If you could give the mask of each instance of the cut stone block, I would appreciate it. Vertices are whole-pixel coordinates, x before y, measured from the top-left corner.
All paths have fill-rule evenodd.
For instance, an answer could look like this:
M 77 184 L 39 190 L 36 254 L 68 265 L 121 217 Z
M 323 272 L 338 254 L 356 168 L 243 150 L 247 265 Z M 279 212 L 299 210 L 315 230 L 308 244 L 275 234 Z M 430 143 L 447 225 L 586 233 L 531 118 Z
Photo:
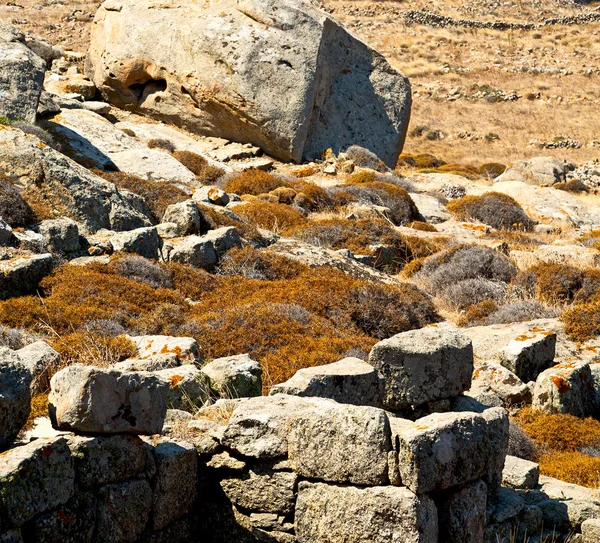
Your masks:
M 205 365 L 201 370 L 208 379 L 213 393 L 220 398 L 239 398 L 260 396 L 262 393 L 262 369 L 261 365 L 247 354 L 241 354 L 227 357 L 219 358 Z
M 508 406 L 517 405 L 531 402 L 531 389 L 524 383 L 510 370 L 495 362 L 488 361 L 476 364 L 473 374 L 472 386 L 469 393 L 475 396 L 479 396 L 490 392 L 497 396 L 501 400 L 503 405 Z
M 329 398 L 340 403 L 357 405 L 381 407 L 381 398 L 377 371 L 369 364 L 357 358 L 346 358 L 331 364 L 301 369 L 292 378 L 285 382 L 271 387 L 270 395 L 280 393 L 301 396 Z
M 481 543 L 485 531 L 486 521 L 487 485 L 481 480 L 470 484 L 462 489 L 445 494 L 436 502 L 439 518 L 440 534 L 439 543 Z
M 30 386 L 32 379 L 32 373 L 23 363 L 19 356 L 8 348 L 0 347 L 0 451 L 10 446 L 27 420 L 30 413 L 30 403 L 31 397 Z
M 503 485 L 516 489 L 532 489 L 536 487 L 538 483 L 540 472 L 539 464 L 513 456 L 507 454 L 505 461 L 504 469 L 502 473 L 502 481 Z
M 520 378 L 524 382 L 535 381 L 539 374 L 553 365 L 556 351 L 556 342 L 557 338 L 555 332 L 539 332 L 525 333 L 510 341 L 499 353 L 501 364 L 507 368 Z
M 438 524 L 437 511 L 434 503 L 428 496 L 417 496 L 406 488 L 390 486 L 364 488 L 317 483 L 302 482 L 299 486 L 298 499 L 296 509 L 296 535 L 298 543 L 387 543 L 391 542 L 414 543 L 438 543 Z
M 473 353 L 471 340 L 460 332 L 436 326 L 429 327 L 402 333 L 380 342 L 373 347 L 369 357 L 369 363 L 379 371 L 383 382 L 383 401 L 386 409 L 397 410 L 430 402 L 451 398 L 470 388 L 473 369 Z
M 169 383 L 152 374 L 145 373 L 123 372 L 94 367 L 72 366 L 63 369 L 51 378 L 51 392 L 49 396 L 49 412 L 54 425 L 57 429 L 106 434 L 117 433 L 148 434 L 160 433 L 166 414 Z
M 457 487 L 484 477 L 492 486 L 499 484 L 508 444 L 508 418 L 505 410 L 501 408 L 492 408 L 480 413 L 438 413 L 419 419 L 415 423 L 402 419 L 390 418 L 393 442 L 398 454 L 398 463 L 402 484 L 420 494 Z

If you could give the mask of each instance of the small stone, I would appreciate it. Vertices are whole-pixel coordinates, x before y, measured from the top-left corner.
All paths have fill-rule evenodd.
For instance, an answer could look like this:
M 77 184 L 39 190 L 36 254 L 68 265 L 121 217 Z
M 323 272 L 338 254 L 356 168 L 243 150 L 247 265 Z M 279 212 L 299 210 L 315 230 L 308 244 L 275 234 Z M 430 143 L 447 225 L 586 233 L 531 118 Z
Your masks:
M 242 241 L 236 228 L 229 226 L 208 231 L 203 237 L 203 239 L 212 243 L 218 259 L 222 258 L 225 253 L 231 249 L 236 248 L 240 248 L 242 245 Z
M 153 259 L 157 259 L 159 255 L 159 251 L 161 243 L 155 227 L 145 227 L 134 230 L 116 233 L 112 236 L 110 240 L 113 247 L 116 252 L 134 253 L 147 258 Z
M 220 398 L 231 398 L 260 396 L 262 393 L 262 368 L 259 363 L 254 360 L 247 354 L 233 356 L 216 359 L 204 366 L 201 370 L 208 378 L 210 382 L 210 386 L 214 394 Z
M 215 469 L 222 469 L 236 471 L 242 471 L 246 469 L 247 465 L 244 461 L 235 458 L 226 451 L 215 455 L 206 463 L 207 467 Z
M 600 519 L 588 519 L 582 523 L 581 527 L 583 539 L 582 543 L 598 543 L 600 540 Z
M 210 269 L 219 261 L 212 241 L 196 235 L 192 235 L 183 239 L 175 244 L 169 256 L 170 261 L 186 264 L 199 268 Z
M 535 381 L 539 374 L 553 365 L 556 348 L 556 334 L 553 332 L 533 332 L 528 334 L 523 334 L 515 339 L 511 340 L 499 353 L 501 364 L 507 368 L 520 378 L 524 382 Z
M 536 487 L 538 483 L 540 470 L 539 464 L 513 456 L 507 454 L 504 467 L 502 474 L 502 481 L 503 485 L 516 489 L 532 489 Z
M 182 236 L 201 233 L 202 218 L 197 203 L 193 200 L 188 200 L 176 203 L 168 206 L 165 211 L 162 218 L 162 223 L 176 223 L 178 234 Z

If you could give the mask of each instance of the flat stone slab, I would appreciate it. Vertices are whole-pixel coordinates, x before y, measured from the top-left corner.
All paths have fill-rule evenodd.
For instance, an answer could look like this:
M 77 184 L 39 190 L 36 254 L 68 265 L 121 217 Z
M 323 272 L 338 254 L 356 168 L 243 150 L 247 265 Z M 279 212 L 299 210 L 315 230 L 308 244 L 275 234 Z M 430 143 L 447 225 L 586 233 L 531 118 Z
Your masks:
M 540 474 L 540 469 L 539 464 L 513 456 L 507 454 L 504 467 L 502 474 L 502 481 L 503 485 L 516 489 L 531 489 L 536 487 L 538 483 Z

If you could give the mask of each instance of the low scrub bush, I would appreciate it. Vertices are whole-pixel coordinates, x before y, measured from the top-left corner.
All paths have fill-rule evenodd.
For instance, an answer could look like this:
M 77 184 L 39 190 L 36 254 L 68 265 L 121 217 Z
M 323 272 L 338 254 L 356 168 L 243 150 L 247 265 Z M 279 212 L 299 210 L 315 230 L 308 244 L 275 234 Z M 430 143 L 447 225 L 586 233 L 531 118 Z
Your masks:
M 0 177 L 0 218 L 4 219 L 11 227 L 23 227 L 35 222 L 35 217 L 34 212 L 30 205 L 25 201 L 18 188 L 14 186 L 10 180 L 4 177 Z
M 600 335 L 600 302 L 597 300 L 589 302 L 575 305 L 568 308 L 562 313 L 561 318 L 564 324 L 565 331 L 571 340 L 583 342 Z
M 256 196 L 270 192 L 279 187 L 290 187 L 287 182 L 269 173 L 259 170 L 252 169 L 234 176 L 226 180 L 223 188 L 226 192 L 241 195 L 252 195 Z
M 582 181 L 575 179 L 569 181 L 560 183 L 552 184 L 552 188 L 568 192 L 579 193 L 589 193 L 590 189 Z
M 437 168 L 447 163 L 431 154 L 418 154 L 414 155 L 410 154 L 402 154 L 399 158 L 398 165 L 401 166 L 419 169 L 428 168 Z
M 171 274 L 168 269 L 152 261 L 136 255 L 127 255 L 114 260 L 111 265 L 117 273 L 127 278 L 146 283 L 155 288 L 172 288 Z
M 235 208 L 235 213 L 243 219 L 260 228 L 264 228 L 277 233 L 285 231 L 291 228 L 300 226 L 306 222 L 306 220 L 303 215 L 291 207 L 283 204 L 271 203 L 263 201 L 255 201 Z
M 152 149 L 159 149 L 164 150 L 170 153 L 174 153 L 176 149 L 174 145 L 170 140 L 161 138 L 154 138 L 156 139 L 151 139 L 147 142 L 147 146 Z
M 478 304 L 487 300 L 492 300 L 496 302 L 501 302 L 504 298 L 506 293 L 507 287 L 506 283 L 480 278 L 469 278 L 447 286 L 444 292 L 444 296 L 454 310 L 463 310 L 474 304 Z
M 347 157 L 355 163 L 355 165 L 361 168 L 367 168 L 382 172 L 388 171 L 388 169 L 384 162 L 374 153 L 364 148 L 357 145 L 353 145 L 346 150 Z
M 432 232 L 436 232 L 438 231 L 436 227 L 428 223 L 420 221 L 415 221 L 408 223 L 406 226 L 413 229 L 421 231 Z
M 76 364 L 81 365 L 90 365 L 102 367 L 107 367 L 131 357 L 135 354 L 137 347 L 133 342 L 124 336 L 111 337 L 88 332 L 83 330 L 63 335 L 50 341 L 51 346 L 61 354 L 60 361 L 56 368 L 51 368 L 49 373 L 52 374 L 65 367 Z
M 537 223 L 526 214 L 518 203 L 512 197 L 499 193 L 492 192 L 477 196 L 466 196 L 448 202 L 447 209 L 456 219 L 464 221 L 473 220 L 487 224 L 499 230 L 506 229 L 532 230 Z
M 536 319 L 550 318 L 554 318 L 558 316 L 559 312 L 551 308 L 545 306 L 536 301 L 522 301 L 505 304 L 501 306 L 498 310 L 488 315 L 483 324 L 489 325 L 498 324 L 508 324 L 518 322 L 523 322 Z
M 271 280 L 291 279 L 308 270 L 306 266 L 290 258 L 266 251 L 262 251 L 249 247 L 229 250 L 221 260 L 217 269 L 217 274 L 225 276 L 242 276 L 249 279 Z
M 18 350 L 29 344 L 41 339 L 40 335 L 24 329 L 13 329 L 0 325 L 0 347 L 6 347 L 12 350 Z
M 576 451 L 572 452 L 567 452 L 554 451 L 543 454 L 539 460 L 541 473 L 547 476 L 556 478 L 566 482 L 597 489 L 600 484 L 600 458 L 587 455 Z
M 476 245 L 459 245 L 436 254 L 428 258 L 423 262 L 415 276 L 426 285 L 427 290 L 432 293 L 443 294 L 449 286 L 470 279 L 486 279 L 490 281 L 509 283 L 517 273 L 517 268 L 502 254 L 492 249 Z
M 148 206 L 156 222 L 160 222 L 166 209 L 170 205 L 187 200 L 189 197 L 184 191 L 174 185 L 163 182 L 150 181 L 128 174 L 121 172 L 107 172 L 96 170 L 94 173 L 115 184 L 118 188 L 128 190 L 142 197 Z
M 518 274 L 514 279 L 511 285 L 513 292 L 523 298 L 536 298 L 544 303 L 557 304 L 563 304 L 572 302 L 584 285 L 585 271 L 566 264 L 540 263 Z M 586 290 L 591 291 L 595 286 L 588 281 Z
M 421 218 L 417 208 L 407 191 L 399 187 L 389 183 L 377 182 L 367 182 L 362 184 L 352 185 L 344 185 L 343 190 L 353 195 L 359 203 L 370 205 L 375 205 L 387 207 L 390 211 L 389 219 L 398 226 L 407 224 Z
M 507 166 L 503 164 L 497 163 L 486 163 L 477 168 L 478 173 L 483 176 L 493 179 L 499 176 L 505 172 L 507 168 Z
M 325 189 L 313 183 L 305 181 L 297 181 L 290 184 L 291 188 L 297 192 L 298 196 L 295 201 L 298 201 L 298 197 L 302 198 L 303 207 L 309 211 L 314 212 L 322 212 L 330 210 L 335 207 L 335 202 Z
M 483 324 L 486 318 L 498 310 L 498 305 L 496 301 L 492 299 L 488 299 L 468 306 L 458 320 L 458 326 L 463 327 L 477 326 Z
M 265 244 L 265 239 L 254 225 L 248 223 L 241 220 L 237 220 L 225 214 L 218 211 L 212 207 L 201 205 L 198 206 L 204 221 L 209 229 L 215 229 L 223 227 L 232 226 L 236 228 L 242 238 L 256 245 L 260 246 Z M 236 214 L 239 208 L 236 210 Z
M 586 247 L 594 248 L 600 251 L 600 230 L 596 229 L 589 232 L 580 237 L 578 240 L 581 243 Z
M 461 176 L 473 180 L 482 177 L 477 167 L 470 165 L 451 163 L 432 168 L 423 168 L 418 170 L 419 173 L 443 173 Z
M 509 441 L 507 454 L 531 461 L 536 461 L 537 457 L 537 447 L 534 440 L 524 432 L 519 423 L 512 419 L 509 419 Z
M 214 184 L 221 177 L 225 175 L 225 171 L 218 167 L 209 164 L 209 163 L 205 158 L 198 154 L 190 151 L 174 151 L 172 156 L 196 175 L 197 179 L 203 184 Z

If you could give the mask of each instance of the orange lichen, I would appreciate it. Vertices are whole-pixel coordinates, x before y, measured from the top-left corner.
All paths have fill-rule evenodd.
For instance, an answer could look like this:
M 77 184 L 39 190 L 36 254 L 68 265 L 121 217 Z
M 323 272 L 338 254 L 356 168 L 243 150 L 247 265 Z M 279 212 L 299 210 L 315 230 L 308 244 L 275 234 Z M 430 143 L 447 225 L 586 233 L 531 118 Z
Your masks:
M 556 375 L 551 377 L 554 384 L 557 388 L 560 393 L 565 393 L 570 389 L 570 385 L 568 381 L 562 377 Z
M 180 382 L 184 380 L 184 377 L 179 375 L 174 375 L 169 378 L 170 383 L 172 388 L 176 388 Z

